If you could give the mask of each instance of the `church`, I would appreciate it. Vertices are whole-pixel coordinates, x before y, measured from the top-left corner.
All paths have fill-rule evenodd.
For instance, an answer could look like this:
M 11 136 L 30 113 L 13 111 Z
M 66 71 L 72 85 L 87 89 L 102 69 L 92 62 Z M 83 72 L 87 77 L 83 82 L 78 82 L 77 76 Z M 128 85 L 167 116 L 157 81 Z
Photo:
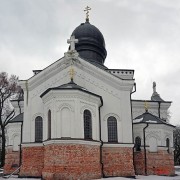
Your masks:
M 156 82 L 153 83 L 153 93 L 150 100 L 132 100 L 131 95 L 136 92 L 136 85 L 134 77 L 134 70 L 128 69 L 110 69 L 104 65 L 107 54 L 104 37 L 98 28 L 91 24 L 89 19 L 88 12 L 89 8 L 87 7 L 87 14 L 85 22 L 76 27 L 68 41 L 69 48 L 62 58 L 42 70 L 34 70 L 34 75 L 28 79 L 19 82 L 24 92 L 23 99 L 11 100 L 17 114 L 7 127 L 6 156 L 4 170 L 4 174 L 10 174 L 15 171 L 21 177 L 40 177 L 44 179 L 60 180 L 79 179 L 99 179 L 105 177 L 134 177 L 139 174 L 148 175 L 154 174 L 161 175 L 174 175 L 173 140 L 173 134 L 174 126 L 168 123 L 167 118 L 168 110 L 171 105 L 171 101 L 164 101 L 156 91 Z

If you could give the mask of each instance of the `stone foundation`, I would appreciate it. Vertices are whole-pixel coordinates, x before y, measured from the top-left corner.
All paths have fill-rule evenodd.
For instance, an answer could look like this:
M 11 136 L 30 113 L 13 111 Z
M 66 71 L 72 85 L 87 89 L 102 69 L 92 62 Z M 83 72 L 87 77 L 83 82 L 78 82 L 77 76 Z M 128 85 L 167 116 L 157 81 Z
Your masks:
M 18 169 L 19 165 L 20 151 L 13 151 L 13 148 L 12 147 L 8 147 L 6 150 L 5 163 L 4 170 L 4 174 L 10 174 L 16 170 L 17 169 Z M 18 174 L 18 171 L 17 172 L 14 174 Z
M 33 147 L 23 147 L 22 150 L 22 164 L 19 175 L 21 177 L 41 177 L 42 173 L 42 171 L 44 164 L 44 147 L 42 146 L 38 146 Z
M 135 176 L 133 162 L 133 152 L 132 148 L 126 147 L 103 147 L 102 153 L 102 157 L 104 166 L 104 175 L 108 177 L 115 176 L 122 176 L 126 177 Z
M 49 144 L 51 145 L 46 145 L 44 148 L 44 168 L 42 173 L 42 177 L 47 180 L 70 180 L 68 179 L 77 180 L 75 179 L 82 180 L 93 179 L 97 179 L 101 178 L 100 154 L 100 150 L 99 145 L 95 145 L 71 144 Z
M 166 175 L 168 176 L 175 175 L 174 162 L 174 158 L 173 153 L 169 153 L 165 150 L 159 150 L 159 151 L 155 153 L 151 153 L 147 151 L 147 175 Z M 144 152 L 143 150 L 139 152 L 135 152 L 134 157 L 135 170 L 136 174 L 144 175 L 145 173 L 144 156 Z

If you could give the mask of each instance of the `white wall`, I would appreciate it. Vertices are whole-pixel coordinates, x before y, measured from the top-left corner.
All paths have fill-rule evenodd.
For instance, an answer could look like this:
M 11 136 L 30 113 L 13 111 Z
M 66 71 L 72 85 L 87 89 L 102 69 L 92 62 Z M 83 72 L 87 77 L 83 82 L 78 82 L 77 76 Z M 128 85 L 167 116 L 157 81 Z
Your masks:
M 170 142 L 170 147 L 173 148 L 173 135 L 174 127 L 168 126 L 169 125 L 159 124 L 149 124 L 149 126 L 145 129 L 146 145 L 147 146 L 149 146 L 149 151 L 154 152 L 158 150 L 158 148 L 165 147 L 166 147 L 166 139 L 169 138 Z M 145 124 L 133 124 L 134 140 L 135 142 L 135 139 L 138 135 L 141 139 L 141 145 L 144 146 L 143 133 L 143 128 L 147 125 Z
M 103 141 L 107 142 L 107 124 L 106 120 L 108 115 L 112 114 L 117 117 L 118 121 L 118 141 L 124 143 L 132 143 L 132 126 L 131 117 L 130 94 L 134 81 L 135 80 L 122 80 L 114 76 L 109 73 L 102 70 L 79 58 L 79 59 L 75 61 L 73 66 L 75 73 L 74 82 L 81 86 L 85 88 L 89 91 L 101 96 L 103 100 L 103 105 L 101 109 L 102 136 Z M 28 83 L 24 81 L 21 84 L 23 88 L 24 92 L 25 105 L 24 110 L 24 121 L 23 138 L 23 142 L 34 142 L 34 120 L 36 116 L 40 115 L 46 121 L 47 112 L 45 112 L 45 107 L 43 102 L 40 96 L 45 90 L 51 87 L 56 87 L 69 82 L 70 78 L 69 74 L 71 59 L 65 59 L 58 61 L 46 69 L 29 80 Z M 58 113 L 54 109 L 52 113 L 53 118 L 57 119 Z M 61 136 L 57 130 L 54 130 L 53 133 L 54 133 L 53 137 Z M 58 124 L 55 119 L 53 126 Z M 51 106 L 54 108 L 55 104 L 51 103 Z M 28 95 L 28 104 L 26 101 Z M 76 113 L 74 117 L 78 118 Z M 98 111 L 96 106 L 95 112 Z M 77 107 L 75 107 L 76 112 L 77 111 Z M 76 134 L 79 132 L 72 132 Z M 82 124 L 80 128 L 82 130 Z M 47 127 L 44 126 L 47 131 Z M 98 118 L 98 115 L 95 116 Z
M 18 151 L 20 147 L 21 133 L 21 123 L 9 123 L 6 127 L 7 135 L 7 139 L 6 146 L 11 146 L 13 147 L 13 151 Z

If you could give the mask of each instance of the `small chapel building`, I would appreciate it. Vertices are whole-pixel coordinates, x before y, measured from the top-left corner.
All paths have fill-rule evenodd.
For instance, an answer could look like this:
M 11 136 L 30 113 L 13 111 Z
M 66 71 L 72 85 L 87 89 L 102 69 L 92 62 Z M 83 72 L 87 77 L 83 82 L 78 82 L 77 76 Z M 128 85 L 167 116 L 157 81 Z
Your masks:
M 4 174 L 9 174 L 19 168 L 18 172 L 19 177 L 41 177 L 44 179 L 56 179 L 60 180 L 71 179 L 98 179 L 104 177 L 115 177 L 120 176 L 129 177 L 133 177 L 137 174 L 143 174 L 174 175 L 173 148 L 173 133 L 174 127 L 167 122 L 167 112 L 171 102 L 158 99 L 159 95 L 154 87 L 154 99 L 147 101 L 149 107 L 145 110 L 144 106 L 145 100 L 132 100 L 131 96 L 135 91 L 135 87 L 134 70 L 112 69 L 107 68 L 104 64 L 107 53 L 105 46 L 105 40 L 100 30 L 90 23 L 87 16 L 85 23 L 81 23 L 72 33 L 71 37 L 68 41 L 70 45 L 69 49 L 62 58 L 42 70 L 35 70 L 33 76 L 26 80 L 19 81 L 24 93 L 24 98 L 11 101 L 16 111 L 16 115 L 12 122 L 8 124 L 7 131 L 7 141 L 6 158 L 4 170 Z

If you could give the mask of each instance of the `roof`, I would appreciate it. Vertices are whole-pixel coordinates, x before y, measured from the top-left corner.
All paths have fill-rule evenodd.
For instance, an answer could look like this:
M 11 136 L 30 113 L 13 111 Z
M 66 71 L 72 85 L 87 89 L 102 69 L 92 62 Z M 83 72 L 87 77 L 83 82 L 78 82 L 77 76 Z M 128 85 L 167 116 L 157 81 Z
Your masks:
M 168 123 L 164 120 L 152 114 L 147 111 L 146 112 L 139 116 L 134 119 L 133 120 L 133 124 L 145 123 L 154 124 L 162 124 L 174 127 L 176 127 Z
M 75 81 L 71 80 L 70 82 L 57 87 L 55 88 L 62 89 L 82 89 L 88 91 L 86 89 L 80 86 L 73 82 Z
M 14 123 L 23 122 L 23 117 L 24 113 L 22 113 L 20 114 L 15 117 L 10 121 L 8 122 L 10 123 Z
M 157 92 L 154 92 L 151 97 L 151 100 L 154 101 L 164 102 L 164 101 Z
M 160 102 L 160 101 L 154 100 L 141 100 L 137 99 L 133 99 L 130 101 L 139 102 L 144 102 L 142 103 L 147 102 L 153 102 L 157 103 Z M 161 102 L 162 103 L 172 103 L 172 101 L 161 101 Z
M 102 97 L 89 91 L 83 87 L 80 86 L 73 82 L 73 81 L 72 79 L 69 83 L 61 85 L 61 86 L 56 87 L 47 89 L 47 90 L 40 95 L 41 98 L 50 91 L 53 90 L 79 90 L 92 95 L 100 98 L 102 102 Z
M 72 34 L 77 40 L 78 38 L 78 43 L 75 44 L 75 48 L 78 52 L 80 57 L 94 64 L 95 65 L 100 67 L 101 66 L 105 68 L 107 68 L 103 65 L 108 52 L 106 51 L 104 38 L 102 34 L 97 27 L 96 27 L 88 22 L 90 21 L 86 21 L 85 23 L 81 23 L 78 27 L 76 27 Z

